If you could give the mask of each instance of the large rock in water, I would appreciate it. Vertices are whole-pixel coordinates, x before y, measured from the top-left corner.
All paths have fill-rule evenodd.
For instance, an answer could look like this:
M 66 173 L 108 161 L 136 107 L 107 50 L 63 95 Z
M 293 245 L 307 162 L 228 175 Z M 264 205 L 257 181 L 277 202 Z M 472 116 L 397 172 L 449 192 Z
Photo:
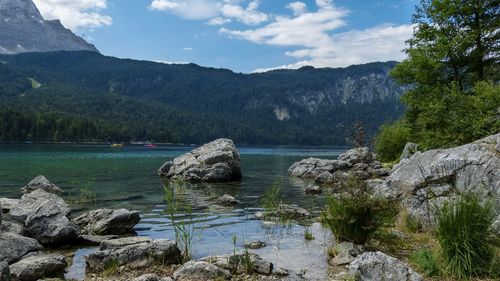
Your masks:
M 78 228 L 69 220 L 70 209 L 63 199 L 54 194 L 38 189 L 30 193 L 23 195 L 20 201 L 10 212 L 11 217 L 25 225 L 25 232 L 30 236 L 36 239 L 43 244 L 60 244 L 77 237 L 78 233 Z
M 98 209 L 83 214 L 73 220 L 73 221 L 80 229 L 82 234 L 96 235 L 108 235 L 130 233 L 133 229 L 133 228 L 140 220 L 139 212 L 135 211 L 130 211 L 126 209 L 119 209 L 115 210 L 109 209 Z
M 395 166 L 388 177 L 383 181 L 372 186 L 373 193 L 387 198 L 400 200 L 408 211 L 410 217 L 417 220 L 426 230 L 434 226 L 435 216 L 435 208 L 461 194 L 472 193 L 477 194 L 482 201 L 492 201 L 494 209 L 497 213 L 497 219 L 494 226 L 500 234 L 500 134 L 496 134 L 472 143 L 453 148 L 430 150 L 422 153 L 418 152 L 409 158 L 403 160 Z
M 13 280 L 28 281 L 34 281 L 47 278 L 63 278 L 67 264 L 66 260 L 64 256 L 59 254 L 48 254 L 42 255 L 31 256 L 21 260 L 15 263 L 10 266 L 10 272 Z
M 359 256 L 349 264 L 349 270 L 352 275 L 356 276 L 356 280 L 365 281 L 381 281 L 385 280 L 404 281 L 419 281 L 423 280 L 421 276 L 410 268 L 403 262 L 393 257 L 387 255 L 381 252 L 368 252 Z
M 240 156 L 232 140 L 228 139 L 219 139 L 204 145 L 176 158 L 172 161 L 167 162 L 158 170 L 158 174 L 162 177 L 170 179 L 178 179 L 190 181 L 217 182 L 222 182 L 241 179 Z
M 32 238 L 21 236 L 17 234 L 13 233 L 0 233 L 0 263 L 2 262 L 11 263 L 26 255 L 27 254 L 37 252 L 43 249 L 43 248 L 38 241 Z
M 41 189 L 47 192 L 55 194 L 60 195 L 64 192 L 63 191 L 62 189 L 51 182 L 43 176 L 41 175 L 40 175 L 34 178 L 34 179 L 21 189 L 22 194 L 23 193 L 29 193 L 35 190 Z
M 127 238 L 115 239 L 101 242 L 100 248 L 97 252 L 90 254 L 86 257 L 87 270 L 94 272 L 99 272 L 105 270 L 107 266 L 114 263 L 118 266 L 126 265 L 131 268 L 136 268 L 147 267 L 155 263 L 166 265 L 178 263 L 181 259 L 181 253 L 174 241 L 166 240 L 155 240 L 145 237 L 129 237 Z

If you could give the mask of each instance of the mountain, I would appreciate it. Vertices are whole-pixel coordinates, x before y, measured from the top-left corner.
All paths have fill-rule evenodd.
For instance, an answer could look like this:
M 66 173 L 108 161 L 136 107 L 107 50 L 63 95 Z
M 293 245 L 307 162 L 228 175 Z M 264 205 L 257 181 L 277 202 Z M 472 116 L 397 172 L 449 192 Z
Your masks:
M 86 41 L 72 33 L 70 30 L 63 27 L 59 20 L 44 20 L 37 8 L 31 0 L 0 0 L 0 54 L 13 54 L 27 52 L 46 52 L 64 50 L 84 50 L 98 52 L 94 45 L 87 43 Z
M 328 68 L 316 69 L 308 66 L 297 70 L 279 70 L 263 73 L 249 74 L 235 73 L 229 70 L 201 67 L 195 64 L 175 65 L 110 57 L 94 52 L 70 52 L 26 53 L 15 55 L 0 55 L 0 107 L 9 108 L 10 116 L 24 116 L 14 124 L 15 118 L 3 121 L 5 129 L 0 128 L 0 138 L 7 140 L 13 139 L 56 140 L 147 140 L 198 143 L 208 141 L 216 137 L 229 137 L 242 144 L 298 144 L 303 145 L 344 144 L 355 123 L 362 122 L 368 138 L 375 134 L 382 123 L 399 118 L 404 109 L 398 99 L 405 89 L 397 85 L 389 74 L 396 62 L 380 62 L 341 68 Z M 69 123 L 77 123 L 81 120 L 107 130 L 101 134 L 91 130 L 83 135 L 74 132 L 68 133 L 68 126 L 56 122 L 69 117 Z M 40 121 L 55 120 L 43 130 L 35 128 Z M 36 130 L 48 132 L 44 135 L 36 134 Z M 9 115 L 4 109 L 4 116 Z

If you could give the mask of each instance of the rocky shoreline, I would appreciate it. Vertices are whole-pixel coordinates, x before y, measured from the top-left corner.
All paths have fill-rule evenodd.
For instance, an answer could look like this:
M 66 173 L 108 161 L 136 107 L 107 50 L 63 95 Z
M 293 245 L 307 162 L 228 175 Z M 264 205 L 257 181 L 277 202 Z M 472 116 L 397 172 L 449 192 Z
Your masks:
M 184 262 L 181 250 L 175 241 L 134 236 L 134 228 L 141 220 L 139 212 L 125 209 L 103 209 L 91 210 L 73 219 L 69 205 L 62 199 L 63 190 L 41 175 L 19 190 L 23 194 L 20 199 L 0 198 L 0 281 L 16 280 L 27 281 L 54 278 L 64 279 L 65 271 L 72 262 L 70 258 L 60 254 L 58 250 L 73 247 L 97 246 L 98 250 L 85 257 L 86 269 L 86 280 L 133 280 L 137 281 L 168 280 L 301 280 L 301 274 L 297 270 L 278 267 L 249 250 L 266 247 L 266 243 L 261 241 L 249 241 L 243 250 L 220 256 L 210 256 Z M 312 183 L 303 191 L 311 196 L 325 192 L 341 192 L 346 188 L 350 188 L 352 179 L 365 182 L 371 194 L 398 202 L 410 217 L 418 222 L 420 228 L 424 231 L 432 228 L 432 206 L 438 206 L 466 192 L 473 192 L 479 195 L 481 200 L 493 202 L 497 217 L 494 227 L 499 231 L 500 191 L 500 133 L 460 147 L 420 152 L 412 145 L 407 145 L 401 161 L 391 169 L 385 168 L 367 148 L 355 148 L 344 153 L 336 160 L 308 158 L 293 164 L 288 171 L 290 177 L 300 177 Z M 237 180 L 241 178 L 239 154 L 231 140 L 220 139 L 179 157 L 161 167 L 158 173 L 166 180 L 207 181 L 220 181 Z M 327 262 L 335 269 L 329 280 L 348 280 L 354 276 L 359 280 L 424 280 L 421 276 L 405 262 L 378 250 L 349 242 L 341 242 L 335 246 L 335 253 Z M 255 213 L 254 218 L 265 220 L 285 214 L 287 218 L 295 221 L 314 216 L 309 211 L 295 205 L 281 204 L 274 210 L 265 210 Z M 220 206 L 232 207 L 238 205 L 239 201 L 228 193 L 216 200 Z

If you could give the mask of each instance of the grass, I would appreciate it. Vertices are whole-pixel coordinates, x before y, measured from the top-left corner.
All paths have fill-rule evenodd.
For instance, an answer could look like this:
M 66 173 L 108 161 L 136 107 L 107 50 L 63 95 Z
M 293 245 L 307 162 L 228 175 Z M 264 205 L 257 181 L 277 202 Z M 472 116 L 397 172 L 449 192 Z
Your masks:
M 79 196 L 75 199 L 70 193 L 69 197 L 71 197 L 67 200 L 73 204 L 93 204 L 97 201 L 97 197 L 96 193 L 92 190 L 92 186 L 94 185 L 95 179 L 91 177 L 84 185 L 79 188 Z M 72 186 L 78 186 L 80 182 L 74 179 L 73 179 L 71 183 Z
M 307 241 L 311 241 L 315 239 L 315 238 L 311 232 L 310 232 L 308 228 L 306 228 L 304 232 L 304 239 Z
M 104 269 L 102 275 L 108 277 L 114 275 L 118 272 L 118 267 L 119 269 L 118 262 L 114 259 L 111 260 L 104 265 Z
M 438 209 L 436 217 L 437 221 L 436 236 L 441 249 L 444 265 L 444 271 L 449 275 L 459 279 L 465 279 L 487 275 L 494 257 L 495 251 L 491 239 L 492 235 L 491 228 L 494 218 L 492 206 L 489 202 L 483 205 L 479 202 L 477 195 L 465 195 L 456 201 L 445 203 L 442 207 Z
M 183 202 L 179 202 L 178 198 L 175 195 L 175 191 L 173 186 L 166 182 L 164 188 L 164 197 L 167 204 L 167 212 L 170 217 L 175 233 L 176 241 L 182 253 L 182 264 L 192 259 L 194 250 L 195 243 L 196 229 L 194 223 L 194 219 L 193 215 L 192 208 L 189 203 Z M 184 206 L 183 211 L 186 215 L 187 219 L 176 220 L 176 215 L 179 211 L 181 203 Z
M 441 276 L 442 272 L 441 267 L 439 263 L 439 256 L 436 251 L 431 250 L 427 249 L 422 249 L 414 252 L 410 254 L 409 259 L 412 264 L 416 265 L 417 269 L 421 272 L 425 274 L 426 276 L 431 277 Z
M 282 186 L 281 181 L 276 181 L 272 186 L 263 193 L 260 199 L 260 203 L 264 209 L 264 218 L 267 220 L 279 223 L 286 227 L 290 225 L 293 220 L 293 214 L 285 210 L 285 203 L 284 196 L 282 192 Z

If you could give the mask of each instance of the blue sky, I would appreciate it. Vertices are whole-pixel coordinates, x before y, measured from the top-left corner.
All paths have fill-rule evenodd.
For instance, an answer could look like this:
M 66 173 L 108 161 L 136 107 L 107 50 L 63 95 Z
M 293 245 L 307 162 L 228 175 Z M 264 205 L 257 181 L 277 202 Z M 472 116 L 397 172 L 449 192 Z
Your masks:
M 318 67 L 338 67 L 374 61 L 401 60 L 405 57 L 401 51 L 404 47 L 404 41 L 411 37 L 412 27 L 410 23 L 416 0 L 381 0 L 377 1 L 345 0 L 332 1 L 328 0 L 128 0 L 74 0 L 69 2 L 65 0 L 33 0 L 46 19 L 60 19 L 65 26 L 95 45 L 103 54 L 126 58 L 140 59 L 165 62 L 191 62 L 205 66 L 228 68 L 238 72 L 262 71 L 275 68 L 296 68 L 306 65 Z

